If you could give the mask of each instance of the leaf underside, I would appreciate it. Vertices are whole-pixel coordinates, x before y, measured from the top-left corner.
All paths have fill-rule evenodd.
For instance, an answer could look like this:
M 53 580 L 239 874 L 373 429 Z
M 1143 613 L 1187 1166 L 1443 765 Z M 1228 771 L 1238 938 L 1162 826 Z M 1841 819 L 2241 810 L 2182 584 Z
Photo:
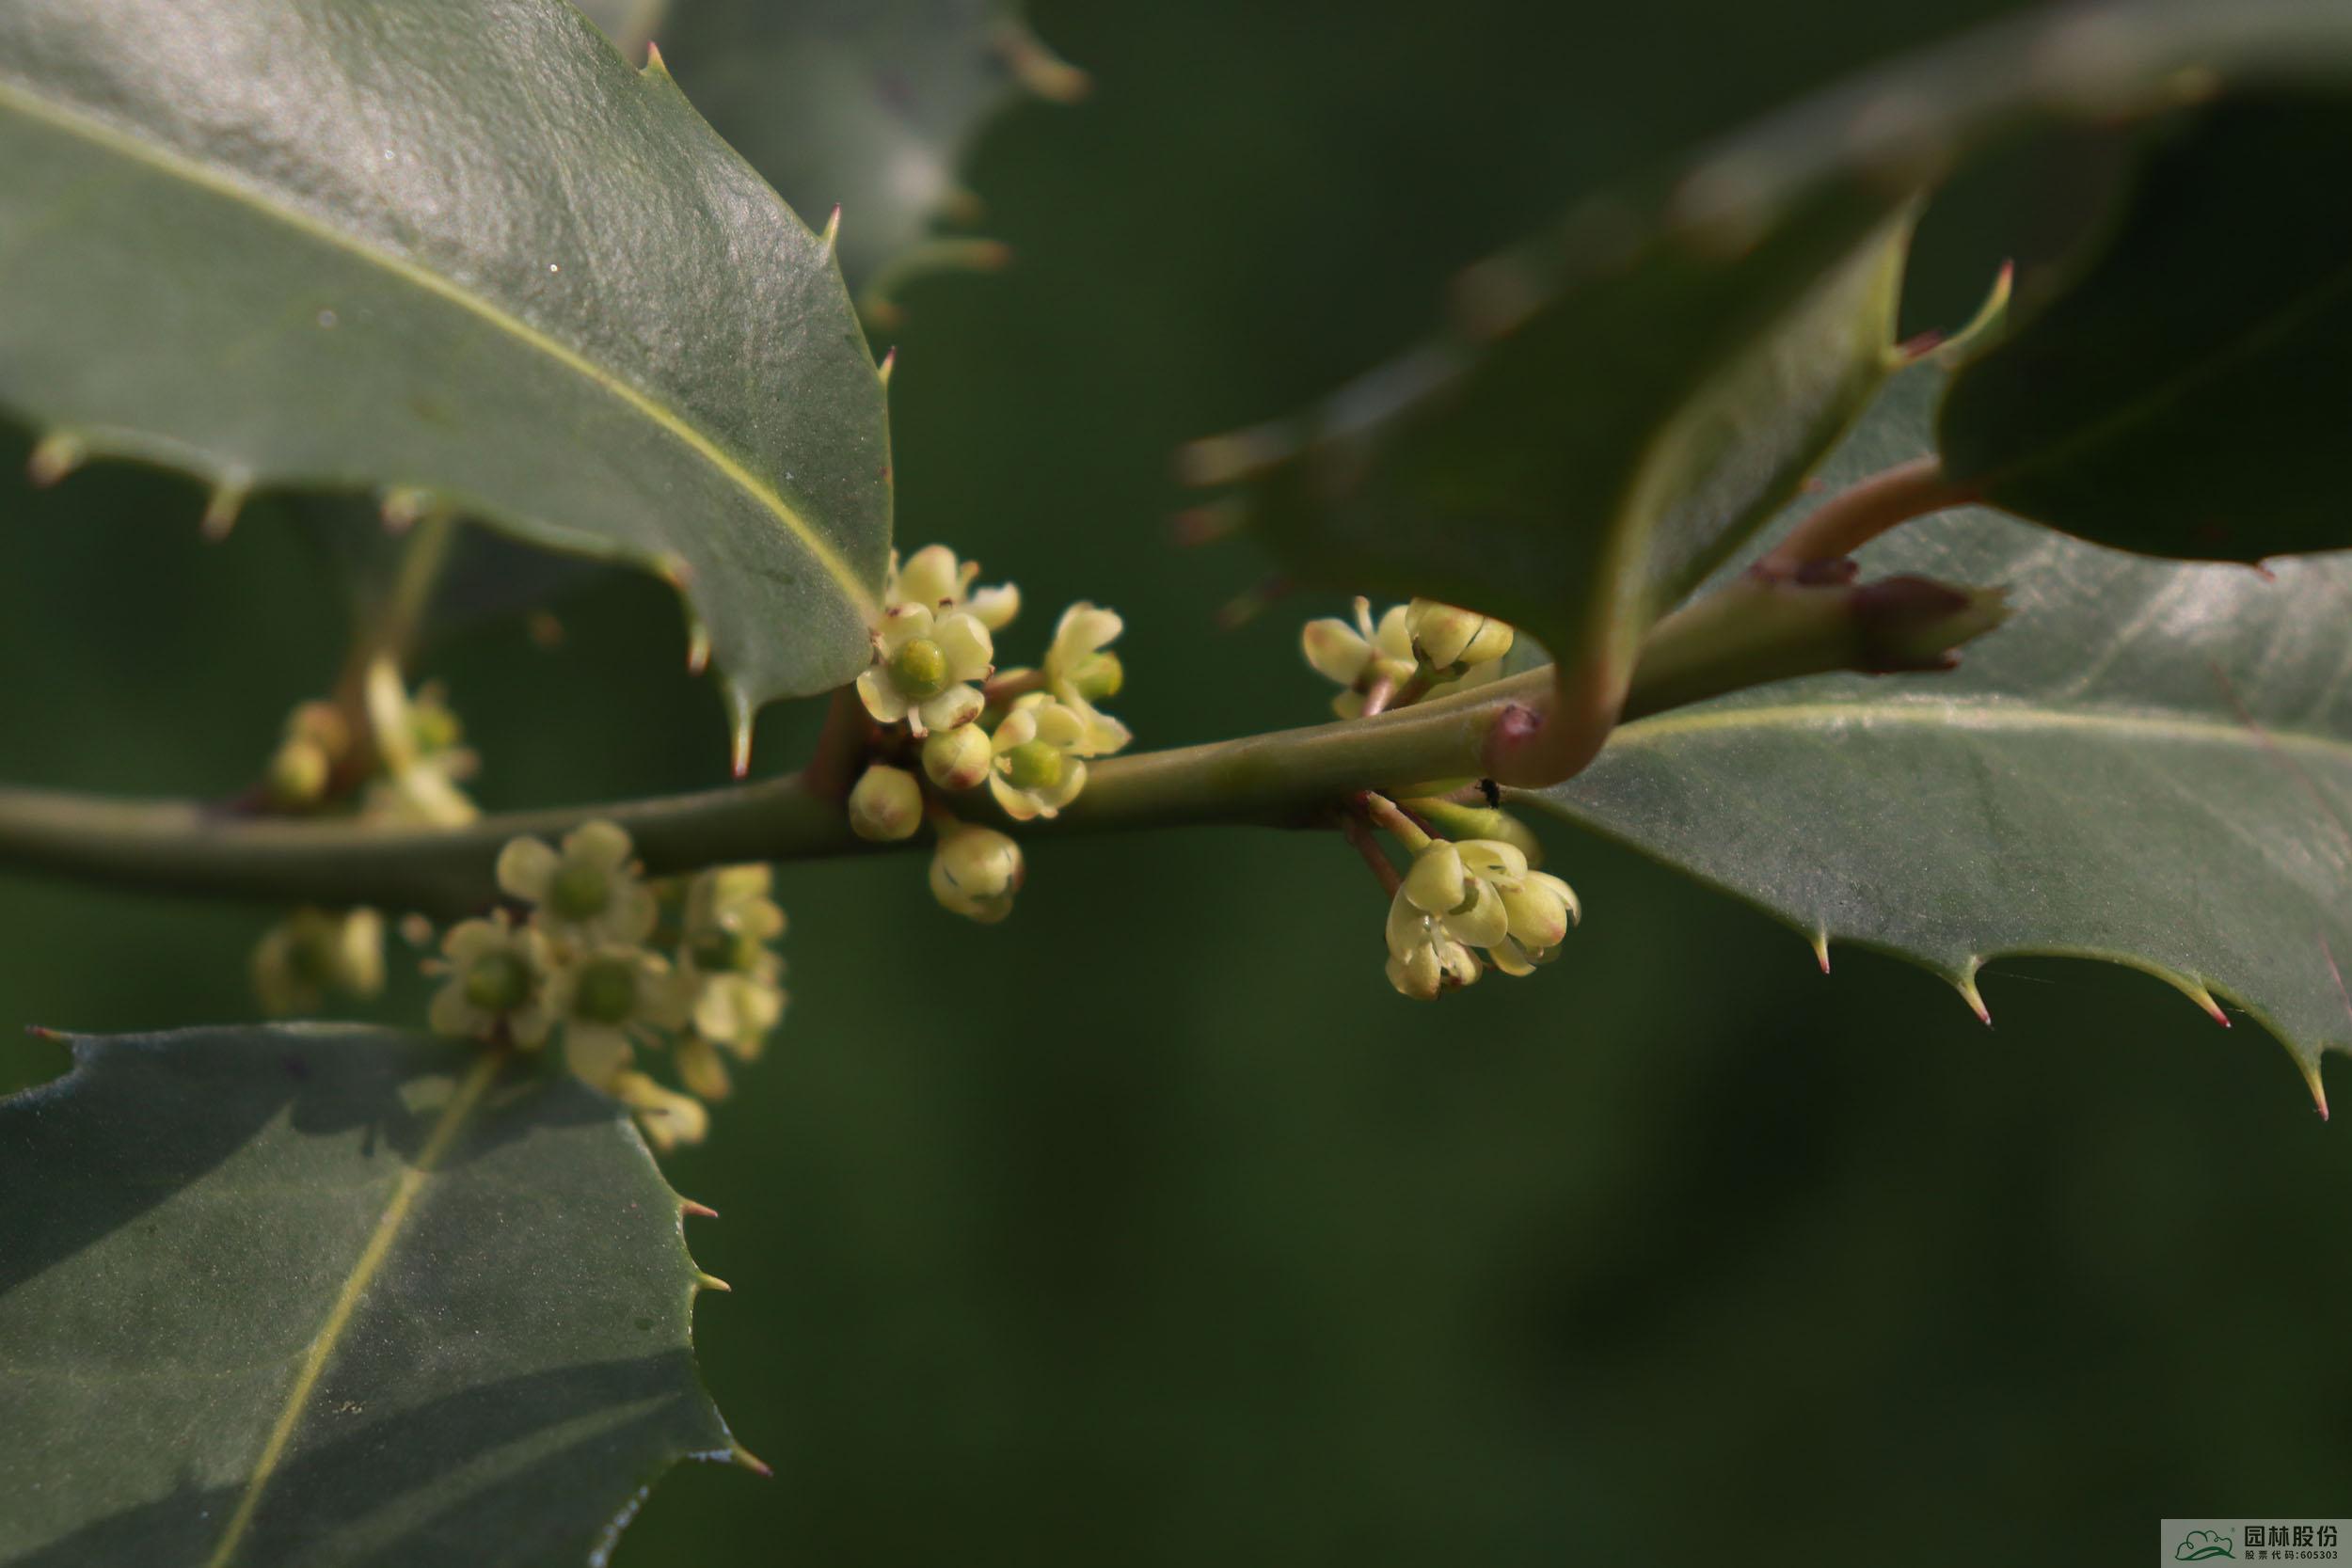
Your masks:
M 680 7 L 658 38 L 670 67 L 723 135 L 803 213 L 843 212 L 837 245 L 843 270 L 869 315 L 885 322 L 896 313 L 890 291 L 910 275 L 931 267 L 997 265 L 1004 253 L 992 242 L 938 233 L 937 220 L 977 217 L 979 202 L 959 184 L 961 167 L 988 121 L 1025 93 L 1066 101 L 1085 91 L 1084 74 L 1055 58 L 1020 21 L 1021 6 L 1001 0 L 695 0 Z
M 1955 376 L 1937 423 L 1946 468 L 2001 508 L 2106 544 L 2180 557 L 2241 560 L 2352 545 L 2341 455 L 2344 417 L 2352 407 L 2352 203 L 2312 197 L 2310 170 L 2352 168 L 2352 98 L 2340 89 L 2221 103 L 2155 148 L 2122 214 L 2069 285 Z
M 2352 1006 L 2341 976 L 2352 947 L 2352 555 L 2296 557 L 2267 575 L 2241 566 L 2177 563 L 2122 554 L 1971 506 L 1909 524 L 1861 552 L 1863 571 L 2008 585 L 2016 615 L 1947 674 L 1888 677 L 1834 676 L 1761 688 L 1625 725 L 1584 774 L 1525 799 L 1756 904 L 1820 943 L 1853 942 L 1911 958 L 1958 984 L 1974 1006 L 1979 967 L 2003 954 L 2102 958 L 2158 974 L 2209 1008 L 2215 995 L 2236 1003 L 2280 1037 L 2317 1093 L 2319 1053 L 2352 1048 Z M 1831 488 L 1927 451 L 1945 369 L 1931 361 L 1899 374 L 1825 470 Z
M 48 435 L 50 452 L 146 458 L 214 483 L 223 512 L 256 486 L 400 491 L 407 507 L 446 503 L 537 544 L 653 565 L 680 582 L 708 632 L 739 708 L 841 685 L 868 659 L 867 626 L 889 550 L 891 490 L 883 393 L 830 251 L 704 124 L 663 71 L 636 71 L 564 0 L 18 0 L 0 10 L 0 277 L 13 304 L 0 318 L 0 403 Z
M 679 1207 L 627 1118 L 574 1081 L 495 1076 L 472 1049 L 369 1029 L 318 1025 L 217 1029 L 77 1042 L 74 1072 L 0 1106 L 0 1560 L 14 1565 L 548 1563 L 600 1560 L 647 1485 L 680 1457 L 727 1458 L 734 1444 L 693 1371 L 689 1331 L 697 1275 L 680 1235 Z
M 1856 79 L 1730 138 L 1656 190 L 1591 198 L 1545 239 L 1470 270 L 1454 291 L 1454 317 L 1442 336 L 1299 418 L 1196 445 L 1190 468 L 1206 484 L 1244 481 L 1247 518 L 1296 578 L 1345 588 L 1429 594 L 1500 614 L 1534 632 L 1597 700 L 1621 689 L 1641 632 L 1776 508 L 1866 401 L 1878 369 L 1857 354 L 1867 328 L 1890 318 L 1892 298 L 1861 286 L 1899 245 L 1901 214 L 1957 166 L 2010 135 L 2041 125 L 2124 120 L 2249 84 L 2342 77 L 2352 63 L 2352 12 L 2329 0 L 2234 7 L 2169 0 L 2161 4 L 2053 7 Z M 1757 375 L 1758 362 L 1780 366 L 1779 382 Z M 1837 277 L 1858 280 L 1835 299 Z

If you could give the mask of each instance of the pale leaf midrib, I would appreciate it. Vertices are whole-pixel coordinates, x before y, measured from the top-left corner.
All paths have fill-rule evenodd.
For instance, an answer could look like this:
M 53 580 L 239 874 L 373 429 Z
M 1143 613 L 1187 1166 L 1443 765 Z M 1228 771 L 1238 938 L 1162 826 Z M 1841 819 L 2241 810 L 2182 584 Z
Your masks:
M 44 124 L 125 160 L 144 164 L 173 179 L 240 204 L 310 238 L 337 249 L 482 320 L 620 402 L 691 451 L 785 527 L 810 554 L 866 620 L 877 613 L 873 597 L 830 543 L 778 493 L 708 436 L 629 381 L 475 293 L 407 259 L 322 222 L 263 191 L 174 150 L 148 140 L 78 108 L 53 101 L 0 75 L 0 108 Z M 407 476 L 386 475 L 386 483 L 398 483 Z
M 207 1563 L 207 1568 L 226 1568 L 232 1563 L 321 1376 L 331 1360 L 368 1288 L 389 1255 L 426 1181 L 432 1177 L 500 1069 L 501 1057 L 485 1053 L 454 1088 L 415 1160 L 401 1172 L 391 1198 L 304 1355 L 303 1362 L 234 1511 Z
M 2352 765 L 2352 740 L 2302 731 L 2166 714 L 2093 709 L 2058 709 L 2017 701 L 1982 703 L 1874 701 L 1796 703 L 1677 712 L 1634 721 L 1617 730 L 1609 748 L 1648 745 L 1696 735 L 1830 727 L 1836 724 L 1899 725 L 1980 733 L 2080 733 L 2233 746 L 2258 752 L 2271 748 L 2307 752 Z

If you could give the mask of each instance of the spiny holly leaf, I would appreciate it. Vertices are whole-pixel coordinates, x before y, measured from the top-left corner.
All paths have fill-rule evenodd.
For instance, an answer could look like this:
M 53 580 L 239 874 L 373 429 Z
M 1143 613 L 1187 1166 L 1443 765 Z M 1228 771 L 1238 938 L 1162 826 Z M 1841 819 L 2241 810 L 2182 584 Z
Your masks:
M 2238 82 L 2341 71 L 2352 64 L 2352 12 L 2329 0 L 2230 7 L 2177 0 L 2169 4 L 2054 8 L 1853 81 L 1731 139 L 1658 190 L 1589 199 L 1547 239 L 1466 274 L 1446 333 L 1298 419 L 1196 445 L 1186 466 L 1201 483 L 1247 483 L 1246 515 L 1292 574 L 1311 581 L 1447 598 L 1519 622 L 1560 657 L 1572 721 L 1593 735 L 1615 709 L 1646 626 L 1780 505 L 1864 402 L 1882 370 L 1905 214 L 1944 175 L 2004 134 L 2042 122 L 2105 121 L 2157 111 Z
M 2318 1095 L 2320 1051 L 2352 1048 L 2352 1005 L 2343 984 L 2352 939 L 2352 556 L 2297 557 L 2268 576 L 2239 566 L 2180 564 L 2117 553 L 1972 506 L 1908 524 L 1861 552 L 1867 576 L 1901 572 L 2008 586 L 2014 618 L 1967 652 L 1958 671 L 1926 677 L 1828 677 L 1757 689 L 1627 724 L 1581 776 L 1526 799 L 1757 904 L 1814 940 L 1825 968 L 1830 942 L 1850 942 L 1907 957 L 1949 979 L 1981 1013 L 1974 975 L 2001 954 L 2048 954 L 2109 959 L 2164 977 L 2224 1022 L 2216 996 L 2238 1003 L 2284 1041 Z M 1926 453 L 1944 370 L 1930 362 L 1898 376 L 1825 470 L 1834 486 Z
M 869 319 L 882 325 L 898 319 L 893 291 L 909 277 L 936 267 L 1002 265 L 1005 252 L 995 242 L 935 231 L 939 217 L 967 222 L 978 214 L 979 200 L 957 182 L 961 166 L 986 122 L 1024 92 L 1066 103 L 1087 92 L 1086 75 L 1056 57 L 1021 21 L 1020 5 L 1002 0 L 693 0 L 679 8 L 659 38 L 674 70 L 720 132 L 803 212 L 843 211 L 838 244 L 842 266 Z
M 1938 422 L 1946 469 L 2000 507 L 2105 543 L 2168 555 L 2238 560 L 2352 545 L 2352 512 L 2344 503 L 2340 445 L 2352 398 L 2352 205 L 2312 190 L 2312 170 L 2352 167 L 2352 91 L 2223 103 L 2168 140 L 2149 162 L 2121 219 L 2102 237 L 2100 252 L 2054 299 L 1954 379 Z
M 329 25 L 308 0 L 17 0 L 0 9 L 0 230 L 12 308 L 0 316 L 0 401 L 45 431 L 35 471 L 55 479 L 92 453 L 152 459 L 198 473 L 215 484 L 217 521 L 253 486 L 382 487 L 396 515 L 451 504 L 535 543 L 657 565 L 683 585 L 710 634 L 741 719 L 762 700 L 837 687 L 869 658 L 867 627 L 889 548 L 891 493 L 884 395 L 829 249 L 702 122 L 658 63 L 638 73 L 564 0 L 340 0 Z
M 680 1235 L 681 1207 L 627 1119 L 577 1083 L 507 1071 L 474 1050 L 374 1030 L 316 1026 L 215 1029 L 77 1042 L 74 1072 L 0 1105 L 0 1560 L 18 1565 L 507 1564 L 599 1561 L 652 1481 L 678 1459 L 740 1456 L 693 1371 L 689 1328 L 698 1276 Z

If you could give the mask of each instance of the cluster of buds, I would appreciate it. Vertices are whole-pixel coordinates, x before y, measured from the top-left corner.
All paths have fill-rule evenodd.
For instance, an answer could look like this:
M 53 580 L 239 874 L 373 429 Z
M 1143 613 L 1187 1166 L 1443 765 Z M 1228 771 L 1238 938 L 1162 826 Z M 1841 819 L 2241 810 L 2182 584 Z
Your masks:
M 1388 977 L 1400 993 L 1420 1000 L 1432 1000 L 1443 990 L 1474 983 L 1483 968 L 1473 950 L 1485 953 L 1485 962 L 1511 976 L 1524 976 L 1549 958 L 1581 913 L 1576 895 L 1565 879 L 1532 868 L 1527 853 L 1517 844 L 1496 839 L 1430 840 L 1420 849 L 1392 899 L 1387 919 Z
M 473 820 L 479 811 L 460 786 L 479 767 L 476 754 L 462 744 L 462 727 L 437 684 L 409 692 L 392 660 L 380 659 L 367 668 L 358 706 L 364 714 L 364 733 L 344 706 L 320 700 L 300 704 L 292 712 L 266 770 L 260 794 L 268 809 L 288 815 L 318 812 L 355 799 L 361 819 L 398 826 L 457 826 Z
M 1541 848 L 1526 827 L 1499 808 L 1491 784 L 1458 782 L 1430 786 L 1397 804 L 1375 794 L 1358 798 L 1365 816 L 1392 832 L 1414 856 L 1402 878 L 1357 824 L 1359 847 L 1393 891 L 1386 920 L 1387 974 L 1395 990 L 1421 1001 L 1474 983 L 1487 967 L 1522 977 L 1549 959 L 1581 912 L 1574 892 L 1565 880 L 1536 869 Z M 1353 624 L 1334 617 L 1310 621 L 1302 630 L 1302 650 L 1309 666 L 1342 689 L 1331 703 L 1343 720 L 1370 716 L 1495 679 L 1517 640 L 1514 628 L 1503 621 L 1434 600 L 1418 598 L 1390 608 L 1375 620 L 1368 598 L 1355 599 Z M 1453 841 L 1432 834 L 1431 827 L 1463 835 Z
M 458 826 L 475 819 L 479 810 L 459 785 L 479 766 L 475 753 L 462 744 L 462 729 L 437 685 L 410 693 L 390 659 L 371 664 L 362 685 L 363 731 L 338 703 L 302 702 L 290 714 L 259 791 L 262 804 L 278 814 L 315 814 L 336 809 L 355 812 L 359 820 L 393 826 Z M 384 920 L 366 907 L 335 913 L 306 907 L 268 930 L 254 948 L 249 966 L 253 988 L 265 1014 L 281 1017 L 315 1012 L 330 993 L 364 1000 L 382 991 Z
M 990 924 L 1007 916 L 1025 873 L 1020 848 L 1007 834 L 961 820 L 948 802 L 985 786 L 997 808 L 1014 822 L 1054 817 L 1085 790 L 1089 760 L 1119 752 L 1133 738 L 1127 727 L 1098 706 L 1121 689 L 1124 667 L 1109 647 L 1124 628 L 1117 613 L 1083 601 L 1065 610 L 1039 668 L 997 670 L 993 636 L 1009 626 L 1021 609 L 1016 587 L 975 588 L 978 566 L 934 544 L 894 564 L 872 664 L 855 683 L 859 701 L 879 731 L 867 749 L 878 755 L 850 788 L 847 813 L 853 832 L 873 842 L 911 838 L 928 822 L 938 835 L 930 883 L 944 908 Z
M 1302 633 L 1302 649 L 1310 666 L 1343 689 L 1333 699 L 1333 711 L 1343 720 L 1395 707 L 1493 679 L 1516 640 L 1513 628 L 1505 622 L 1423 598 L 1391 607 L 1375 622 L 1369 600 L 1359 596 L 1354 602 L 1354 625 L 1334 617 L 1309 622 Z
M 771 947 L 787 926 L 764 865 L 720 867 L 665 888 L 645 881 L 627 832 L 610 822 L 589 822 L 557 846 L 528 837 L 508 842 L 497 862 L 499 886 L 529 911 L 519 920 L 504 909 L 452 927 L 425 969 L 443 979 L 428 1012 L 435 1032 L 535 1051 L 555 1043 L 572 1073 L 631 1108 L 658 1148 L 699 1141 L 708 1127 L 704 1101 L 723 1098 L 733 1086 L 724 1058 L 755 1059 L 785 1009 L 781 961 Z M 639 1053 L 669 1048 L 685 1093 L 661 1085 L 639 1068 Z M 656 943 L 665 927 L 673 940 Z

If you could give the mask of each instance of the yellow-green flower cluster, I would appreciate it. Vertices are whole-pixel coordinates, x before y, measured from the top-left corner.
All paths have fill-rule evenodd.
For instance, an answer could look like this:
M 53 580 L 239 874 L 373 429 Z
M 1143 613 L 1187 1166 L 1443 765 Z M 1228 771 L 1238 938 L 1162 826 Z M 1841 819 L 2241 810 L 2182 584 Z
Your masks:
M 384 984 L 383 922 L 376 911 L 361 907 L 338 913 L 304 907 L 264 934 L 250 958 L 250 981 L 265 1014 L 276 1018 L 315 1013 L 332 992 L 365 1000 L 380 992 Z
M 1523 976 L 1549 958 L 1581 912 L 1574 892 L 1564 879 L 1531 868 L 1526 855 L 1516 844 L 1476 838 L 1454 843 L 1436 839 L 1420 851 L 1391 903 L 1386 930 L 1389 979 L 1399 992 L 1422 1001 L 1475 981 L 1483 967 L 1472 950 L 1484 950 L 1486 962 L 1509 975 Z
M 1310 666 L 1343 689 L 1332 700 L 1333 711 L 1343 720 L 1361 716 L 1373 692 L 1380 689 L 1384 706 L 1398 707 L 1494 678 L 1515 641 L 1514 629 L 1504 622 L 1423 598 L 1390 608 L 1375 624 L 1369 600 L 1359 596 L 1354 603 L 1354 624 L 1332 617 L 1311 621 L 1302 631 L 1302 651 Z
M 699 1141 L 708 1127 L 703 1101 L 723 1097 L 732 1087 L 723 1054 L 749 1061 L 759 1053 L 785 1008 L 781 961 L 771 945 L 786 929 L 766 866 L 720 867 L 696 876 L 680 893 L 675 945 L 666 953 L 653 945 L 662 922 L 662 897 L 644 879 L 627 832 L 611 822 L 590 822 L 553 846 L 531 837 L 512 840 L 500 854 L 496 876 L 502 892 L 530 910 L 519 923 L 504 910 L 452 927 L 427 970 L 444 977 L 428 1015 L 436 1032 L 533 1050 L 557 1041 L 571 1072 L 630 1106 L 658 1148 Z M 638 1054 L 668 1046 L 687 1092 L 667 1088 L 638 1068 Z
M 884 729 L 874 760 L 851 787 L 847 804 L 850 825 L 863 838 L 886 842 L 911 837 L 929 820 L 940 836 L 930 877 L 934 895 L 950 911 L 985 923 L 1005 918 L 1025 873 L 1020 849 L 1007 835 L 961 821 L 947 800 L 985 785 L 996 807 L 1014 822 L 1054 817 L 1088 785 L 1088 760 L 1115 753 L 1132 742 L 1129 728 L 1100 706 L 1123 686 L 1123 666 L 1110 646 L 1124 631 L 1117 612 L 1084 601 L 1064 610 L 1039 669 L 995 670 L 993 637 L 1010 626 L 1021 605 L 1013 584 L 976 590 L 978 567 L 934 544 L 894 565 L 884 617 L 875 632 L 875 660 L 856 684 L 865 711 Z M 902 724 L 909 741 L 895 738 Z

